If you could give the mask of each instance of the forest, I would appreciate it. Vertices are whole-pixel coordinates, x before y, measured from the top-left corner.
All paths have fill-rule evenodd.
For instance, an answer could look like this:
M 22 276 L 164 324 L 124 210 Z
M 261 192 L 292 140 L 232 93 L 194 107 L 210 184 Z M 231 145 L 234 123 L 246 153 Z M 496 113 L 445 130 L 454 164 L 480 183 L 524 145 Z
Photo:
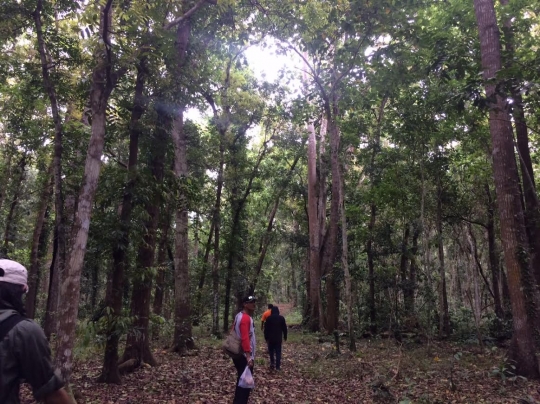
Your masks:
M 448 352 L 449 385 L 436 390 L 455 392 L 461 358 L 474 351 L 503 385 L 523 390 L 522 402 L 533 402 L 540 372 L 540 202 L 537 191 L 540 123 L 540 2 L 531 0 L 0 0 L 0 183 L 0 252 L 28 268 L 27 314 L 43 327 L 62 375 L 80 389 L 80 373 L 93 360 L 92 386 L 118 385 L 155 367 L 198 366 L 196 356 L 216 354 L 244 295 L 253 294 L 258 297 L 257 317 L 269 303 L 283 303 L 299 347 L 314 341 L 313 349 L 349 357 L 364 364 L 365 374 L 376 373 L 385 381 L 366 383 L 369 392 L 399 384 L 407 345 Z M 363 360 L 371 344 L 381 344 L 392 348 L 393 365 L 373 371 L 384 359 Z M 409 390 L 391 395 L 393 402 L 451 402 L 450 398 L 423 397 Z M 223 395 L 217 396 L 178 402 L 221 402 Z M 276 77 L 259 72 L 280 63 Z M 282 402 L 315 402 L 307 397 Z M 482 402 L 469 397 L 452 402 Z

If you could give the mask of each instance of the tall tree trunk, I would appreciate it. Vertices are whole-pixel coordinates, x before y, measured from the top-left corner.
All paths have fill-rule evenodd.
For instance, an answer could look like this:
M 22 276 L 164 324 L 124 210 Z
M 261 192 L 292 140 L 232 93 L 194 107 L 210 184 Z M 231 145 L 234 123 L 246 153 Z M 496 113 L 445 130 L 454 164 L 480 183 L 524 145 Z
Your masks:
M 101 265 L 100 261 L 96 259 L 91 269 L 91 281 L 90 302 L 91 310 L 93 313 L 96 309 L 98 294 L 98 290 L 100 286 L 99 283 L 99 276 Z
M 51 216 L 52 205 L 49 205 L 45 215 L 45 220 L 42 229 L 38 245 L 38 261 L 40 264 L 41 269 L 39 273 L 38 281 L 35 300 L 35 312 L 41 311 L 44 312 L 46 307 L 46 299 L 42 299 L 41 296 L 46 296 L 49 284 L 49 269 L 52 262 L 49 258 L 52 257 L 53 246 L 51 234 L 54 226 Z M 49 198 L 52 199 L 52 192 Z
M 480 325 L 482 310 L 482 302 L 478 278 L 478 274 L 480 274 L 484 277 L 481 267 L 478 255 L 478 251 L 475 237 L 470 223 L 467 223 L 467 241 L 469 245 L 470 258 L 474 262 L 475 266 L 466 265 L 470 269 L 468 278 L 472 280 L 472 286 L 470 281 L 469 284 L 469 291 L 472 287 L 473 291 L 471 301 L 472 301 L 471 306 L 475 319 L 475 323 L 479 337 L 479 343 L 482 344 L 480 336 Z
M 311 274 L 310 267 L 310 263 L 309 259 L 310 253 L 309 247 L 306 252 L 305 258 L 303 264 L 303 269 L 305 276 L 305 290 L 306 290 L 304 303 L 302 307 L 303 309 L 302 313 L 303 321 L 308 325 L 310 318 L 310 314 L 312 310 L 310 304 L 311 300 L 310 293 L 311 280 L 310 279 Z
M 510 93 L 512 97 L 512 116 L 514 121 L 517 143 L 518 156 L 520 164 L 523 192 L 525 207 L 525 223 L 530 245 L 531 253 L 530 265 L 536 280 L 537 288 L 540 284 L 540 204 L 536 190 L 533 167 L 529 147 L 529 139 L 523 105 L 523 99 L 520 90 L 520 84 L 515 79 L 510 81 Z M 504 34 L 507 57 L 505 65 L 509 68 L 514 68 L 515 52 L 515 48 L 514 44 L 515 40 L 512 29 L 513 21 L 513 16 L 509 15 L 503 21 L 503 26 L 502 30 Z M 506 6 L 509 4 L 509 0 L 500 0 L 501 5 Z
M 514 153 L 512 130 L 506 103 L 506 98 L 497 92 L 496 73 L 501 70 L 501 50 L 495 10 L 492 0 L 473 0 L 479 32 L 481 55 L 486 94 L 489 101 L 489 121 L 492 144 L 493 169 L 501 227 L 501 237 L 508 274 L 508 284 L 512 308 L 514 331 L 510 356 L 515 362 L 517 374 L 536 379 L 540 374 L 535 345 L 534 328 L 535 314 L 531 315 L 527 308 L 536 309 L 531 288 L 534 282 L 527 264 L 527 253 L 529 249 L 525 228 L 524 215 L 520 201 L 519 178 Z
M 222 331 L 225 335 L 229 329 L 229 319 L 231 299 L 231 295 L 233 271 L 237 266 L 238 257 L 242 248 L 241 235 L 241 216 L 242 210 L 240 201 L 241 197 L 240 192 L 240 186 L 237 180 L 231 180 L 232 185 L 229 190 L 230 198 L 230 207 L 231 225 L 228 240 L 227 268 L 225 274 L 225 292 L 224 301 L 223 324 Z M 232 171 L 233 175 L 227 175 L 228 178 L 238 178 L 238 154 L 239 145 L 229 145 L 231 157 L 227 165 L 227 171 Z M 237 295 L 237 301 L 243 297 Z M 244 290 L 242 294 L 247 293 Z M 237 306 L 238 302 L 234 305 Z
M 488 200 L 487 211 L 487 224 L 486 229 L 487 233 L 489 262 L 492 284 L 495 311 L 496 317 L 503 320 L 504 313 L 501 301 L 500 284 L 499 277 L 500 279 L 500 268 L 496 243 L 495 222 L 495 206 L 488 183 L 485 187 Z
M 30 258 L 30 266 L 28 270 L 28 291 L 25 303 L 27 317 L 33 319 L 35 316 L 36 304 L 42 263 L 40 259 L 40 242 L 47 242 L 42 238 L 44 228 L 46 215 L 48 210 L 53 190 L 53 164 L 50 164 L 44 180 L 44 182 L 40 197 L 39 205 L 33 233 Z
M 136 79 L 133 106 L 131 113 L 129 133 L 129 152 L 126 183 L 124 190 L 120 212 L 118 237 L 112 249 L 113 262 L 110 287 L 106 290 L 105 305 L 111 309 L 106 333 L 107 337 L 102 372 L 99 381 L 107 383 L 120 383 L 121 379 L 118 369 L 118 345 L 121 335 L 117 325 L 122 314 L 124 277 L 128 265 L 127 255 L 129 244 L 134 196 L 138 173 L 139 137 L 141 133 L 139 121 L 145 110 L 144 91 L 146 72 L 143 59 L 137 66 L 137 75 Z
M 319 256 L 318 260 L 319 287 L 318 308 L 319 316 L 319 330 L 324 330 L 326 326 L 325 323 L 325 313 L 323 305 L 322 292 L 322 282 L 324 265 L 323 263 L 325 239 L 328 232 L 327 217 L 327 203 L 329 190 L 327 186 L 328 168 L 328 160 L 326 150 L 328 122 L 324 113 L 320 120 L 318 148 L 318 184 L 317 207 L 319 239 Z
M 480 257 L 479 258 L 477 243 L 476 238 L 473 231 L 470 223 L 467 223 L 468 239 L 469 246 L 471 255 L 474 261 L 479 274 L 480 274 L 489 293 L 493 298 L 494 294 L 488 280 L 485 275 L 483 269 Z
M 57 261 L 59 258 L 59 250 L 58 246 L 59 240 L 57 235 L 58 233 L 57 221 L 55 217 L 55 227 L 53 233 L 53 248 L 52 255 L 53 257 L 49 269 L 46 306 L 44 322 L 44 332 L 47 338 L 50 339 L 51 335 L 57 332 L 57 327 L 56 316 L 58 308 L 58 298 L 60 286 L 60 274 L 61 268 Z M 55 202 L 55 210 L 56 208 L 56 200 Z
M 402 241 L 401 248 L 400 269 L 401 287 L 403 295 L 404 300 L 405 316 L 412 314 L 409 310 L 410 310 L 410 291 L 410 280 L 408 279 L 409 273 L 408 269 L 409 261 L 409 248 L 410 226 L 408 223 L 405 223 L 405 228 Z
M 86 159 L 82 183 L 78 198 L 77 207 L 69 258 L 60 290 L 58 333 L 56 344 L 55 366 L 60 369 L 63 377 L 68 383 L 71 375 L 73 360 L 73 350 L 80 295 L 80 280 L 88 238 L 92 207 L 99 177 L 106 127 L 106 112 L 108 100 L 120 73 L 112 74 L 110 63 L 111 58 L 110 39 L 110 32 L 112 20 L 112 6 L 113 0 L 108 0 L 101 8 L 100 17 L 100 34 L 103 40 L 98 59 L 98 63 L 92 74 L 92 83 L 90 97 L 92 116 L 91 134 Z
M 229 84 L 230 64 L 226 71 L 226 77 L 224 89 L 223 106 L 223 115 L 219 115 L 213 98 L 209 94 L 204 95 L 213 111 L 214 122 L 217 128 L 219 136 L 219 158 L 216 183 L 216 195 L 212 215 L 212 221 L 210 233 L 214 233 L 212 270 L 211 274 L 212 280 L 212 293 L 213 297 L 212 306 L 212 334 L 215 336 L 220 336 L 219 323 L 219 311 L 220 297 L 219 293 L 220 275 L 220 247 L 221 225 L 221 200 L 224 181 L 225 153 L 225 137 L 230 125 L 230 107 L 227 103 L 228 98 L 227 93 Z M 213 234 L 209 234 L 208 242 L 210 243 Z M 209 253 L 208 247 L 205 256 Z
M 164 291 L 166 274 L 168 269 L 168 264 L 166 260 L 166 243 L 165 245 L 161 239 L 158 248 L 157 266 L 157 270 L 155 290 L 154 294 L 153 307 L 152 312 L 157 316 L 161 316 L 163 312 Z M 154 333 L 156 336 L 159 330 L 156 329 Z
M 16 172 L 11 182 L 12 195 L 13 195 L 12 199 L 6 220 L 2 249 L 5 254 L 11 253 L 11 246 L 16 238 L 14 232 L 16 217 L 16 212 L 19 205 L 19 201 L 23 187 L 24 182 L 26 175 L 27 156 L 25 153 L 18 162 Z
M 194 343 L 192 338 L 190 286 L 188 254 L 188 205 L 185 183 L 188 176 L 187 155 L 187 142 L 183 119 L 183 107 L 179 107 L 173 119 L 172 135 L 175 149 L 175 156 L 174 171 L 180 185 L 175 223 L 175 252 L 174 256 L 175 276 L 175 328 L 173 344 L 174 351 L 183 354 L 189 349 L 194 349 Z M 180 26 L 179 36 L 189 36 L 189 24 Z
M 183 113 L 186 105 L 178 105 L 173 115 L 172 136 L 175 151 L 174 172 L 180 184 L 180 188 L 175 223 L 175 250 L 174 259 L 175 281 L 175 329 L 173 343 L 173 349 L 181 354 L 195 347 L 192 336 L 190 284 L 189 280 L 188 243 L 188 206 L 187 193 L 181 184 L 188 178 L 187 151 L 187 141 L 184 129 Z M 178 24 L 176 35 L 176 70 L 179 76 L 182 76 L 182 71 L 185 66 L 188 46 L 190 41 L 191 25 L 190 17 L 203 5 L 211 1 L 199 1 L 181 17 L 166 27 L 170 28 L 173 24 Z M 184 0 L 182 8 L 186 9 L 189 2 Z
M 352 280 L 348 263 L 348 247 L 347 226 L 347 222 L 345 206 L 345 191 L 343 175 L 341 175 L 340 182 L 340 209 L 342 249 L 341 258 L 344 275 L 345 289 L 345 297 L 347 313 L 347 327 L 349 338 L 349 350 L 355 352 L 356 350 L 356 342 L 353 312 L 353 301 Z M 345 170 L 341 170 L 343 174 Z
M 331 189 L 332 197 L 330 207 L 330 218 L 328 228 L 328 233 L 325 241 L 322 270 L 326 279 L 326 328 L 329 333 L 333 332 L 337 327 L 339 315 L 339 294 L 337 280 L 337 275 L 334 267 L 337 255 L 338 234 L 340 219 L 339 213 L 341 180 L 339 156 L 340 138 L 339 129 L 336 122 L 337 116 L 337 108 L 333 99 L 332 106 L 329 105 L 327 111 L 327 117 L 329 125 L 330 141 L 330 158 L 332 179 L 331 182 Z
M 160 208 L 163 204 L 160 196 L 160 190 L 164 175 L 164 163 L 167 144 L 164 130 L 157 129 L 155 138 L 152 144 L 152 151 L 151 170 L 156 186 L 152 191 L 153 195 L 148 201 L 145 206 L 148 218 L 144 224 L 146 231 L 138 247 L 137 268 L 133 283 L 133 290 L 131 300 L 131 315 L 134 319 L 133 332 L 128 334 L 124 353 L 121 362 L 135 359 L 137 364 L 145 363 L 153 366 L 157 365 L 150 348 L 149 328 L 151 293 L 153 282 L 152 268 L 154 264 L 156 234 L 160 218 Z
M 161 218 L 160 233 L 160 238 L 158 247 L 157 264 L 157 271 L 153 305 L 152 312 L 157 316 L 163 316 L 163 307 L 166 284 L 166 276 L 169 271 L 170 264 L 167 256 L 169 232 L 170 231 L 171 213 L 168 208 L 166 216 Z M 154 339 L 159 335 L 159 328 L 156 324 L 152 331 Z M 169 200 L 169 206 L 173 205 Z
M 55 204 L 54 259 L 52 263 L 46 314 L 44 327 L 45 333 L 48 337 L 57 331 L 56 313 L 58 309 L 58 292 L 61 280 L 61 275 L 64 271 L 66 256 L 66 234 L 64 210 L 64 201 L 62 177 L 63 130 L 63 126 L 59 111 L 58 100 L 55 87 L 50 75 L 50 69 L 52 66 L 43 35 L 41 16 L 43 5 L 43 0 L 37 0 L 36 8 L 33 14 L 35 25 L 39 52 L 42 70 L 43 84 L 51 105 L 51 111 L 55 128 L 53 165 L 54 175 Z
M 16 154 L 16 150 L 14 144 L 15 138 L 10 137 L 7 143 L 3 148 L 5 163 L 2 169 L 2 175 L 1 182 L 4 184 L 8 184 L 11 178 L 12 170 L 12 162 L 13 158 Z M 8 191 L 7 187 L 0 187 L 0 210 L 3 205 Z
M 529 148 L 529 142 L 525 117 L 523 110 L 523 103 L 521 95 L 518 90 L 512 87 L 513 109 L 513 115 L 516 131 L 518 155 L 520 163 L 524 202 L 525 204 L 525 222 L 530 248 L 530 264 L 536 281 L 537 287 L 540 285 L 540 204 L 537 195 L 531 158 Z
M 439 269 L 439 278 L 440 276 L 439 285 L 439 337 L 448 336 L 450 333 L 450 328 L 447 293 L 446 282 L 446 274 L 444 250 L 443 237 L 442 206 L 442 189 L 441 180 L 439 177 L 438 182 L 437 215 L 437 239 L 438 247 Z
M 308 131 L 309 135 L 308 142 L 308 211 L 309 233 L 309 303 L 310 310 L 309 319 L 309 327 L 311 331 L 317 331 L 321 330 L 320 324 L 322 314 L 320 311 L 321 302 L 320 289 L 320 231 L 318 205 L 319 198 L 317 190 L 319 185 L 317 177 L 317 143 L 315 130 L 313 122 L 308 122 Z
M 366 251 L 368 267 L 368 282 L 369 286 L 368 299 L 369 325 L 370 332 L 374 335 L 377 331 L 377 322 L 375 298 L 375 281 L 374 258 L 374 229 L 376 221 L 377 211 L 376 205 L 372 202 L 370 206 L 370 219 L 368 225 L 368 239 L 366 245 Z
M 197 291 L 194 304 L 196 317 L 195 321 L 198 323 L 203 314 L 202 302 L 202 298 L 203 290 L 206 280 L 207 273 L 209 268 L 209 262 L 210 252 L 212 248 L 212 243 L 214 232 L 214 220 L 211 220 L 211 223 L 206 244 L 205 245 L 205 252 L 202 261 L 202 266 L 197 287 Z
M 213 294 L 212 315 L 212 334 L 216 336 L 220 335 L 219 326 L 219 304 L 220 262 L 220 241 L 221 219 L 221 199 L 224 176 L 224 137 L 220 135 L 219 158 L 219 164 L 218 168 L 216 196 L 213 215 L 214 241 L 214 250 L 212 268 L 212 290 Z
M 420 235 L 420 227 L 417 223 L 413 223 L 413 230 L 412 243 L 410 253 L 410 257 L 409 276 L 407 292 L 405 296 L 405 307 L 407 312 L 412 320 L 411 325 L 417 326 L 416 316 L 415 297 L 415 292 L 417 285 L 418 259 L 418 239 Z
M 369 288 L 368 297 L 369 327 L 372 334 L 377 333 L 377 318 L 375 296 L 375 270 L 374 266 L 375 250 L 374 232 L 377 215 L 377 206 L 373 199 L 370 203 L 370 219 L 368 225 L 368 239 L 366 243 L 366 250 L 368 269 L 368 280 Z M 379 107 L 379 112 L 376 118 L 377 126 L 371 142 L 371 154 L 369 166 L 369 173 L 372 190 L 378 185 L 380 181 L 379 176 L 376 172 L 376 157 L 380 150 L 380 140 L 385 107 L 388 100 L 388 96 L 384 96 Z

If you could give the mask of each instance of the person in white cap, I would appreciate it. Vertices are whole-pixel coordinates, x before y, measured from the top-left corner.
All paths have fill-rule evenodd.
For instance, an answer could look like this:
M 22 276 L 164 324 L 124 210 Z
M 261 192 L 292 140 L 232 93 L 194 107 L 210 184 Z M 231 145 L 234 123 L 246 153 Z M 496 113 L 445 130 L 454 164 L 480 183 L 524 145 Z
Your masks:
M 242 300 L 243 308 L 235 317 L 233 328 L 240 339 L 243 355 L 237 358 L 233 358 L 233 362 L 237 371 L 237 376 L 234 400 L 232 404 L 247 404 L 248 402 L 251 389 L 242 387 L 238 385 L 241 376 L 247 365 L 253 371 L 256 348 L 256 340 L 253 316 L 255 309 L 257 300 L 255 296 L 247 296 Z
M 72 404 L 71 398 L 63 387 L 64 383 L 61 376 L 52 366 L 50 347 L 43 331 L 40 326 L 33 321 L 25 317 L 25 310 L 23 302 L 23 296 L 28 290 L 26 268 L 18 262 L 7 259 L 0 259 L 0 400 L 2 404 L 20 404 L 19 391 L 20 385 L 23 380 L 31 386 L 35 400 L 50 404 Z

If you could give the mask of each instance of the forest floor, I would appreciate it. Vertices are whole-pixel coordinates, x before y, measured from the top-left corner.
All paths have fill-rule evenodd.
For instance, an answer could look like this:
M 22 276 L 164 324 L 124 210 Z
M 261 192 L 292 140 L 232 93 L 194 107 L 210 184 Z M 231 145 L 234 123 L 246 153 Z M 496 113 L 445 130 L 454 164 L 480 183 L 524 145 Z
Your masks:
M 494 347 L 482 349 L 478 346 L 436 341 L 420 344 L 411 343 L 403 344 L 391 339 L 362 339 L 357 342 L 357 352 L 351 352 L 344 346 L 339 355 L 328 338 L 323 343 L 317 335 L 302 332 L 298 326 L 290 325 L 288 341 L 283 344 L 282 370 L 278 372 L 269 369 L 264 340 L 257 320 L 258 349 L 254 373 L 256 386 L 251 395 L 250 404 L 367 403 L 514 403 L 525 404 L 540 403 L 540 382 L 504 375 L 503 370 L 512 370 L 504 361 L 504 351 Z M 108 385 L 95 383 L 101 369 L 101 355 L 97 354 L 76 362 L 73 375 L 73 388 L 80 404 L 109 403 L 161 403 L 190 404 L 231 403 L 234 393 L 236 373 L 231 360 L 222 354 L 220 349 L 221 341 L 206 337 L 197 339 L 198 350 L 189 356 L 181 357 L 165 349 L 157 349 L 153 352 L 161 365 L 154 368 L 145 366 L 124 377 L 122 385 Z M 278 305 L 290 323 L 296 317 L 288 305 Z M 28 404 L 34 402 L 27 398 L 21 402 Z M 29 392 L 25 389 L 24 397 L 29 397 Z M 345 345 L 349 342 L 344 339 L 341 344 Z

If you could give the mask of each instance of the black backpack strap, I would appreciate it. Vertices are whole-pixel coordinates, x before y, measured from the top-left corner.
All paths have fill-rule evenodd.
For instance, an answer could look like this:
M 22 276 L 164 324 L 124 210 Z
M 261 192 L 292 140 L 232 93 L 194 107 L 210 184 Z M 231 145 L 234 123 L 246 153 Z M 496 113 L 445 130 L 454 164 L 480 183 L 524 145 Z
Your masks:
M 14 314 L 9 317 L 1 322 L 0 323 L 0 341 L 2 341 L 12 328 L 20 322 L 25 319 L 24 317 L 18 314 Z

